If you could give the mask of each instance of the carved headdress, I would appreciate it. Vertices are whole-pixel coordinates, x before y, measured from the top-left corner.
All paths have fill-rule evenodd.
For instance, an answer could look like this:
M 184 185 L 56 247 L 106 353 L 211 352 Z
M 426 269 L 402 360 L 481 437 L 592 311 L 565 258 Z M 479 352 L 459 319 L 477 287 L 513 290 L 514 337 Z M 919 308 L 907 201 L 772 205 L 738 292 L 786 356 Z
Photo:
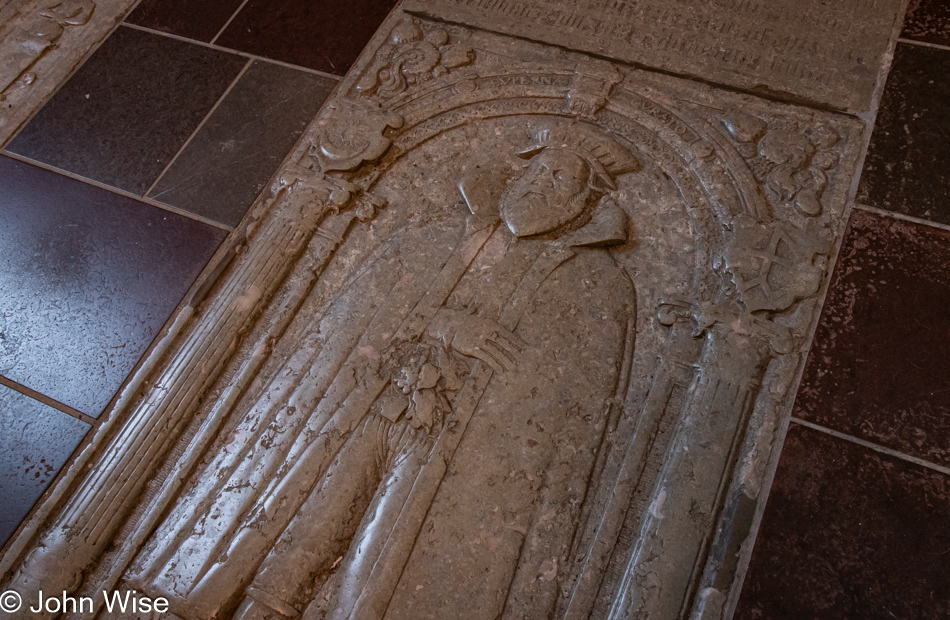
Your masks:
M 619 175 L 639 170 L 640 164 L 629 151 L 601 132 L 587 125 L 574 124 L 565 130 L 554 130 L 546 129 L 539 131 L 532 146 L 516 154 L 523 159 L 530 159 L 546 149 L 553 148 L 569 151 L 579 156 L 589 163 L 596 181 L 602 184 L 605 189 L 616 190 L 615 178 Z

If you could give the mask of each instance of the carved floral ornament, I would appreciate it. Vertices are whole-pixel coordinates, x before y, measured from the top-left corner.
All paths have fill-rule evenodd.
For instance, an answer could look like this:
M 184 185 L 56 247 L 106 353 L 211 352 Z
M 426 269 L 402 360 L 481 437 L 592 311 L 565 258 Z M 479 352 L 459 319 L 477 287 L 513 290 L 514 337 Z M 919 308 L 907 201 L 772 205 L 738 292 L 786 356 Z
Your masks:
M 724 231 L 734 231 L 730 250 L 722 253 L 729 278 L 734 280 L 747 311 L 784 311 L 796 301 L 817 293 L 823 265 L 818 258 L 830 252 L 832 240 L 826 228 L 809 224 L 801 228 L 768 215 L 789 205 L 810 218 L 822 214 L 821 196 L 828 182 L 827 173 L 836 167 L 840 156 L 833 150 L 840 137 L 834 128 L 821 124 L 800 130 L 795 122 L 778 121 L 772 130 L 766 121 L 741 110 L 723 111 L 719 120 L 735 148 L 730 157 L 722 152 L 724 141 L 705 139 L 704 133 L 716 130 L 700 120 L 690 127 L 688 117 L 682 111 L 677 114 L 645 98 L 633 103 L 650 117 L 643 125 L 657 137 L 670 130 L 678 136 L 675 145 L 700 177 L 699 185 L 706 191 L 721 180 L 713 178 L 738 162 L 737 154 L 746 162 L 745 177 L 756 182 L 735 184 L 726 199 L 739 202 L 742 207 L 722 220 Z M 363 163 L 377 161 L 398 129 L 414 135 L 422 127 L 403 128 L 405 121 L 397 112 L 352 100 L 332 104 L 314 139 L 313 153 L 325 172 L 351 170 Z M 544 82 L 557 85 L 553 90 L 567 101 L 567 109 L 556 109 L 557 114 L 592 120 L 605 106 L 610 92 L 624 77 L 608 63 L 583 60 L 570 79 L 566 96 L 558 87 L 562 82 L 558 75 L 497 77 L 486 80 L 489 91 L 497 89 L 497 83 L 523 84 L 527 91 Z M 425 36 L 415 21 L 407 21 L 392 31 L 391 44 L 381 48 L 369 74 L 376 75 L 398 52 L 398 44 L 417 43 Z M 448 77 L 441 82 L 455 83 L 461 99 L 481 99 L 478 82 L 466 79 L 458 82 Z M 802 271 L 797 283 L 779 284 L 782 262 Z M 402 82 L 401 92 L 449 73 L 425 70 L 426 79 Z M 372 93 L 365 76 L 355 87 L 360 96 Z M 448 42 L 444 31 L 436 30 L 435 41 Z M 459 108 L 447 108 L 447 113 L 459 115 Z M 464 57 L 474 59 L 474 51 L 466 50 Z M 354 117 L 363 117 L 366 121 L 353 124 Z M 412 107 L 411 98 L 400 107 Z M 768 241 L 751 241 L 766 236 Z M 535 107 L 543 107 L 546 97 Z M 785 280 L 796 279 L 788 273 Z M 709 201 L 716 205 L 718 196 Z
M 765 183 L 767 190 L 784 202 L 793 204 L 802 213 L 808 216 L 817 216 L 822 212 L 821 196 L 827 184 L 827 172 L 838 165 L 838 157 L 832 150 L 840 138 L 834 129 L 821 125 L 800 130 L 792 124 L 771 128 L 762 120 L 736 109 L 721 121 L 734 139 L 738 141 L 738 150 L 748 162 L 758 180 Z
M 815 318 L 813 304 L 839 225 L 843 194 L 837 166 L 853 164 L 855 124 L 705 89 L 530 44 L 404 17 L 314 123 L 294 163 L 285 168 L 244 243 L 140 395 L 128 397 L 128 413 L 34 543 L 26 544 L 11 587 L 27 589 L 45 575 L 59 574 L 56 586 L 90 591 L 121 584 L 168 598 L 180 618 L 442 618 L 463 609 L 492 618 L 667 618 L 725 600 L 721 538 L 733 530 L 722 519 L 749 486 L 732 472 L 783 403 L 755 404 L 796 370 L 801 337 Z M 697 598 L 693 575 L 709 587 Z
M 406 19 L 391 31 L 388 41 L 376 52 L 374 62 L 355 87 L 360 96 L 373 96 L 383 99 L 388 99 L 400 94 L 412 87 L 446 75 L 452 70 L 470 64 L 474 61 L 474 51 L 470 48 L 450 43 L 450 36 L 444 29 L 432 28 L 426 33 L 417 21 Z

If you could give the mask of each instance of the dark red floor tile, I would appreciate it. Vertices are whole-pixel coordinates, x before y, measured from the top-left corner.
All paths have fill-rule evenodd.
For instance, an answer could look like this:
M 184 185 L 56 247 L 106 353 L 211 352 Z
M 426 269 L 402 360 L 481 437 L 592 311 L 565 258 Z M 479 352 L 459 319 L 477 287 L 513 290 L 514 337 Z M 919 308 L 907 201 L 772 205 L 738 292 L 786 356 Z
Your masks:
M 255 61 L 230 92 L 150 193 L 151 198 L 232 226 L 237 225 L 307 126 L 337 83 L 333 79 L 263 61 Z
M 7 149 L 12 152 L 136 194 L 144 194 L 214 105 L 247 62 L 245 58 L 167 37 L 130 28 L 118 28 L 18 135 Z
M 6 157 L 0 157 L 0 297 L 0 374 L 92 416 L 100 414 L 226 235 L 225 231 Z
M 130 23 L 204 42 L 210 42 L 224 26 L 241 4 L 242 0 L 143 0 L 125 20 Z
M 948 476 L 803 427 L 793 423 L 784 448 L 734 620 L 944 620 L 950 612 L 950 480 Z
M 869 205 L 943 223 L 950 223 L 950 107 L 950 51 L 899 42 L 885 88 L 865 163 L 858 194 L 859 201 Z
M 219 45 L 265 57 L 342 76 L 350 67 L 391 9 L 395 6 L 397 0 L 351 0 L 347 3 L 333 0 L 250 0 L 215 43 Z
M 794 407 L 794 416 L 939 464 L 950 465 L 950 232 L 854 210 Z
M 901 36 L 909 39 L 948 46 L 950 46 L 950 4 L 945 0 L 910 0 L 904 24 L 904 29 Z
M 23 395 L 0 384 L 0 499 L 0 548 L 4 545 L 65 463 L 90 428 L 88 424 Z

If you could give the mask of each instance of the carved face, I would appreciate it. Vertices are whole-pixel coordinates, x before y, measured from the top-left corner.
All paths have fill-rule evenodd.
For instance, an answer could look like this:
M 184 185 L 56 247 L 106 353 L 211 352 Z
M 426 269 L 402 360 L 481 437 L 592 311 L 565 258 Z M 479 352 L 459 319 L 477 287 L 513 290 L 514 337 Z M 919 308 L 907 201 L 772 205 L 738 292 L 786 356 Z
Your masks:
M 584 211 L 590 194 L 589 180 L 591 167 L 582 157 L 565 150 L 548 148 L 533 158 L 526 172 L 520 177 L 511 182 L 502 197 L 500 208 L 501 217 L 513 234 L 521 238 L 550 232 L 571 221 Z

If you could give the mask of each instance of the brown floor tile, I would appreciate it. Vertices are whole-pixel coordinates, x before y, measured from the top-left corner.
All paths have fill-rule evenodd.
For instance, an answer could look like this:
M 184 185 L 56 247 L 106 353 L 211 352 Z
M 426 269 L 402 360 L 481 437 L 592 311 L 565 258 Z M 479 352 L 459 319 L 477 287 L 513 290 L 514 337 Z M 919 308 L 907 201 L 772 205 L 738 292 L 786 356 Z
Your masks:
M 945 0 L 911 0 L 907 10 L 902 37 L 918 41 L 950 46 L 950 4 Z
M 224 26 L 241 4 L 242 0 L 143 0 L 126 19 L 127 22 L 180 36 L 205 42 L 210 42 Z
M 0 548 L 4 545 L 45 490 L 90 428 L 88 424 L 23 395 L 0 384 L 0 499 Z
M 332 0 L 251 0 L 240 12 L 217 41 L 219 45 L 273 59 L 338 75 L 344 75 L 389 12 L 396 5 L 396 0 L 352 0 L 348 2 L 339 2 Z
M 255 61 L 149 194 L 151 198 L 232 226 L 238 223 L 319 109 L 336 84 L 336 80 L 262 61 Z
M 225 231 L 6 157 L 0 157 L 0 320 L 0 374 L 92 416 L 99 415 L 225 236 Z
M 897 45 L 893 66 L 889 75 L 869 147 L 858 195 L 859 201 L 869 205 L 943 223 L 950 223 L 950 51 L 903 43 Z
M 950 571 L 946 570 L 950 552 L 950 477 L 795 424 L 791 426 L 759 533 L 734 620 L 944 620 L 950 613 Z
M 938 464 L 950 465 L 950 276 L 950 232 L 854 210 L 798 394 L 793 415 Z
M 12 152 L 136 194 L 144 194 L 214 105 L 247 62 L 245 58 L 167 37 L 129 28 L 118 28 L 18 135 L 7 149 Z

